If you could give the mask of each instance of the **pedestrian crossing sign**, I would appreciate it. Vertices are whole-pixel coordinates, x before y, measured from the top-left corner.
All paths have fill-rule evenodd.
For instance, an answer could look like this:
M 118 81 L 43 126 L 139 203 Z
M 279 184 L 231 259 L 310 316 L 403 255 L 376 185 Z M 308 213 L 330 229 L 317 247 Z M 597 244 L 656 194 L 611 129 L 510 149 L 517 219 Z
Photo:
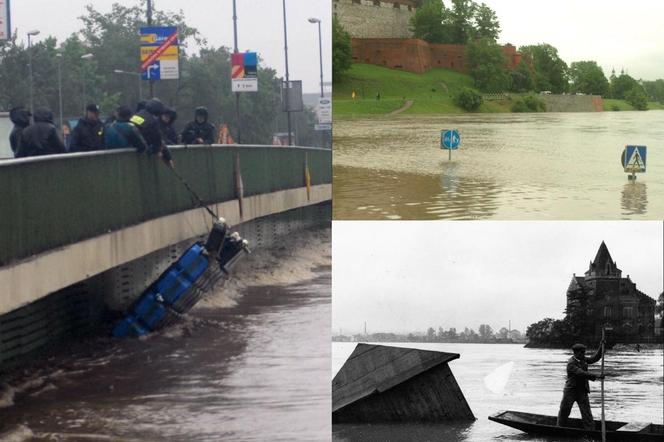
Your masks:
M 646 171 L 646 156 L 647 146 L 642 146 L 628 145 L 623 152 L 622 159 L 623 166 L 626 173 L 642 173 Z

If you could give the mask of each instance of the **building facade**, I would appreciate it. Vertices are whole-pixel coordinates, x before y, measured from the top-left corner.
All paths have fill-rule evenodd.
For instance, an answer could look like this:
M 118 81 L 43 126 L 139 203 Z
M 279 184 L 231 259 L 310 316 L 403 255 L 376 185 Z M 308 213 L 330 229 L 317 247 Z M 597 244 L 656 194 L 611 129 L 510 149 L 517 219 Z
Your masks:
M 413 35 L 410 30 L 410 20 L 416 9 L 416 0 L 411 0 L 333 0 L 333 12 L 347 32 L 354 38 L 409 38 Z
M 610 325 L 612 329 L 611 334 L 612 339 L 621 342 L 638 342 L 642 338 L 648 339 L 654 336 L 655 330 L 655 307 L 656 301 L 637 289 L 636 283 L 631 280 L 629 275 L 622 277 L 622 272 L 612 258 L 605 243 L 602 242 L 594 259 L 583 276 L 574 275 L 567 291 L 567 315 L 573 322 L 578 318 L 585 318 L 586 324 L 574 324 L 578 326 L 583 326 L 596 340 L 601 338 L 603 326 Z

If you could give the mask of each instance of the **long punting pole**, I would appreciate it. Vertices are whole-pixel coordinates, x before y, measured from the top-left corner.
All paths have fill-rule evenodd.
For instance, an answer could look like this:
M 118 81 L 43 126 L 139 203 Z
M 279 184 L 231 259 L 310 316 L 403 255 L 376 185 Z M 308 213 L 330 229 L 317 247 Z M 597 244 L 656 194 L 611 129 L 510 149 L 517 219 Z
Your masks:
M 604 344 L 605 336 L 605 329 L 603 326 L 602 331 L 602 338 L 601 349 L 602 353 L 601 370 L 601 424 L 602 438 L 602 442 L 606 442 L 606 432 L 605 409 L 605 405 L 604 382 L 604 360 L 605 342 Z

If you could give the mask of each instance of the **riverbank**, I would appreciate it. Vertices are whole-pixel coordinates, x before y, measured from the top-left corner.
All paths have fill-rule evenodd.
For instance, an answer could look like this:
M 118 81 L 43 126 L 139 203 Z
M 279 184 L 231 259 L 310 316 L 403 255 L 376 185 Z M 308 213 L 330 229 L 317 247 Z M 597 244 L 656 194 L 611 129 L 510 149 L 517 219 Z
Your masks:
M 462 114 L 471 113 L 454 104 L 454 97 L 463 88 L 473 88 L 473 79 L 469 76 L 455 71 L 444 69 L 433 69 L 423 74 L 418 74 L 366 64 L 354 64 L 341 80 L 333 85 L 333 110 L 335 119 L 351 119 L 393 117 L 398 113 L 403 115 L 426 114 Z M 524 94 L 487 94 L 484 101 L 476 113 L 511 113 L 512 104 Z M 630 111 L 636 109 L 624 100 L 604 99 L 603 111 Z M 664 104 L 648 102 L 649 110 L 664 109 Z

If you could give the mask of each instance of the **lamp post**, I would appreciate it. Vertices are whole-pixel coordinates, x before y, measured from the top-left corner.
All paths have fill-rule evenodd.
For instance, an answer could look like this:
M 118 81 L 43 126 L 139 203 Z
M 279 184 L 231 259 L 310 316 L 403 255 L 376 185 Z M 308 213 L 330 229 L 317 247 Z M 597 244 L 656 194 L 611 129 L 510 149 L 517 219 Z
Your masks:
M 30 110 L 31 114 L 34 114 L 34 102 L 33 79 L 32 53 L 31 46 L 31 36 L 36 36 L 41 32 L 38 30 L 32 30 L 27 33 L 28 45 L 28 55 L 29 61 L 28 65 L 29 73 L 29 90 Z
M 320 71 L 320 98 L 324 98 L 323 73 L 322 43 L 321 20 L 313 17 L 308 19 L 309 22 L 313 24 L 318 24 L 319 44 L 319 49 Z M 325 131 L 321 130 L 321 135 L 323 146 L 321 147 L 325 147 L 326 143 L 326 136 Z
M 116 74 L 120 74 L 136 76 L 138 77 L 138 91 L 139 101 L 143 99 L 142 88 L 142 75 L 140 72 L 136 72 L 126 71 L 118 69 L 113 70 Z
M 82 83 L 83 89 L 83 114 L 85 114 L 86 102 L 87 98 L 86 87 L 86 76 L 84 71 L 83 73 Z M 91 53 L 83 54 L 80 58 L 83 60 L 88 60 L 93 58 L 95 56 Z
M 58 52 L 56 56 L 58 60 L 58 85 L 59 107 L 59 127 L 62 131 L 63 121 L 63 110 L 62 87 L 62 78 L 61 71 L 62 57 L 62 53 Z
M 286 0 L 282 0 L 283 10 L 284 36 L 285 67 L 285 71 L 286 87 L 284 97 L 285 95 L 285 104 L 287 115 L 288 137 L 288 145 L 291 146 L 292 145 L 291 122 L 291 116 L 289 99 L 290 89 L 289 74 L 288 55 L 287 32 L 286 7 Z

